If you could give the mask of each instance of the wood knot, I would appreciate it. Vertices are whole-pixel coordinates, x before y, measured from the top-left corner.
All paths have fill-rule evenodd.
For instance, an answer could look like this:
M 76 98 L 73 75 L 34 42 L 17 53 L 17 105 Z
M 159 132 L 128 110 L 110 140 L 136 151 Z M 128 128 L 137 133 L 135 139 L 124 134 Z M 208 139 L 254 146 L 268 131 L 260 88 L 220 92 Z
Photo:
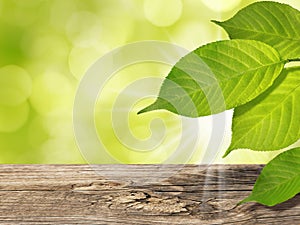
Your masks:
M 117 196 L 111 196 L 107 197 L 107 202 L 110 209 L 113 209 L 125 211 L 128 213 L 139 212 L 143 211 L 149 215 L 161 215 L 180 214 L 189 212 L 188 207 L 191 203 L 190 201 L 182 200 L 175 196 L 161 196 L 157 195 L 155 196 L 149 193 L 142 191 L 137 191 L 135 192 L 129 192 L 123 193 Z

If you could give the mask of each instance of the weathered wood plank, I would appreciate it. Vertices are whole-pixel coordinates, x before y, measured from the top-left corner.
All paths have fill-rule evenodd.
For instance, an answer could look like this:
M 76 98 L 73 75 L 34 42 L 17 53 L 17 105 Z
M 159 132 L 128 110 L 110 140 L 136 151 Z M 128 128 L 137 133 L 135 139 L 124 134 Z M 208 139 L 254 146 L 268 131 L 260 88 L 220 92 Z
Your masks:
M 272 208 L 263 206 L 253 203 L 237 206 L 238 202 L 249 194 L 262 167 L 261 165 L 215 165 L 207 167 L 190 165 L 177 172 L 179 165 L 170 165 L 163 168 L 157 165 L 100 165 L 96 166 L 82 165 L 0 165 L 0 224 L 7 224 L 294 224 L 300 224 L 300 195 L 287 202 Z M 167 179 L 152 179 L 160 174 Z

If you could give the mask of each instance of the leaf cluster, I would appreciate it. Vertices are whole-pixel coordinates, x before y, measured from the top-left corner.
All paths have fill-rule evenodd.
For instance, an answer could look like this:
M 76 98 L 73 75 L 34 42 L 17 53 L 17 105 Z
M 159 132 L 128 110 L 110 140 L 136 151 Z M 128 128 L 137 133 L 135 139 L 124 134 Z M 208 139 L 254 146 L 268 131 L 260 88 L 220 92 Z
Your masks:
M 234 108 L 232 127 L 232 141 L 224 156 L 230 154 L 233 150 L 246 148 L 256 151 L 274 151 L 288 147 L 300 139 L 300 107 L 297 103 L 300 98 L 300 68 L 287 66 L 289 62 L 300 61 L 300 12 L 289 5 L 268 1 L 254 3 L 241 10 L 229 20 L 223 22 L 213 21 L 228 33 L 230 40 L 219 41 L 202 46 L 191 52 L 176 63 L 164 81 L 157 99 L 153 104 L 139 112 L 142 113 L 154 110 L 164 109 L 183 116 L 192 117 L 197 117 L 215 114 Z M 270 206 L 278 204 L 291 198 L 300 192 L 300 147 L 283 152 L 266 165 L 256 182 L 252 194 L 240 203 L 255 201 Z

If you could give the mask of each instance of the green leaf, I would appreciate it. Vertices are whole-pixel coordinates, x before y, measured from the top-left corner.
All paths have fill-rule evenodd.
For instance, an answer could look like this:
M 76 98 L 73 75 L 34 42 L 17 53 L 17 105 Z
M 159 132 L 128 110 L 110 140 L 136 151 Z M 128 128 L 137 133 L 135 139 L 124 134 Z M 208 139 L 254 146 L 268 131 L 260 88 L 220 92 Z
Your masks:
M 224 22 L 212 21 L 224 28 L 229 35 L 231 39 L 248 39 L 262 41 L 274 47 L 284 59 L 292 59 L 300 57 L 300 12 L 288 5 L 274 2 L 256 2 L 246 7 L 240 11 L 232 18 Z
M 262 171 L 255 184 L 251 195 L 239 203 L 240 204 L 253 201 L 269 206 L 273 206 L 277 204 L 281 203 L 293 197 L 300 192 L 300 148 L 296 148 L 282 153 L 276 157 L 265 166 Z
M 174 66 L 162 85 L 157 101 L 138 113 L 161 109 L 165 109 L 180 115 L 191 117 L 196 117 L 209 115 L 219 113 L 224 111 L 246 103 L 255 98 L 272 85 L 274 81 L 281 72 L 286 61 L 281 60 L 278 52 L 270 46 L 258 41 L 248 40 L 226 40 L 212 43 L 201 47 L 190 53 L 184 57 Z
M 292 68 L 290 69 L 285 69 L 276 81 L 275 81 L 273 86 L 257 98 L 250 102 L 242 106 L 236 108 L 234 112 L 232 126 L 232 142 L 224 157 L 229 154 L 232 150 L 240 148 L 245 148 L 260 151 L 270 151 L 282 149 L 296 142 L 300 137 L 300 105 L 297 103 L 300 98 L 300 72 L 299 68 Z

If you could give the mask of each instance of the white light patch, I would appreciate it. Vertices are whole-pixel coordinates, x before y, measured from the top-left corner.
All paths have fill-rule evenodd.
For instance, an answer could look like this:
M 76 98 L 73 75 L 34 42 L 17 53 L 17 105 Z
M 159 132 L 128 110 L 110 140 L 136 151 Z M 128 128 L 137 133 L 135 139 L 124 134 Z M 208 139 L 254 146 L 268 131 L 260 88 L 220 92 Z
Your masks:
M 156 26 L 164 27 L 173 25 L 181 16 L 182 10 L 182 4 L 181 0 L 162 0 L 164 1 L 158 0 L 145 0 L 144 3 L 144 13 L 149 22 Z
M 229 11 L 233 9 L 238 6 L 241 2 L 241 0 L 226 0 L 228 1 L 220 0 L 202 0 L 203 3 L 209 8 L 214 11 L 219 12 L 224 12 Z

